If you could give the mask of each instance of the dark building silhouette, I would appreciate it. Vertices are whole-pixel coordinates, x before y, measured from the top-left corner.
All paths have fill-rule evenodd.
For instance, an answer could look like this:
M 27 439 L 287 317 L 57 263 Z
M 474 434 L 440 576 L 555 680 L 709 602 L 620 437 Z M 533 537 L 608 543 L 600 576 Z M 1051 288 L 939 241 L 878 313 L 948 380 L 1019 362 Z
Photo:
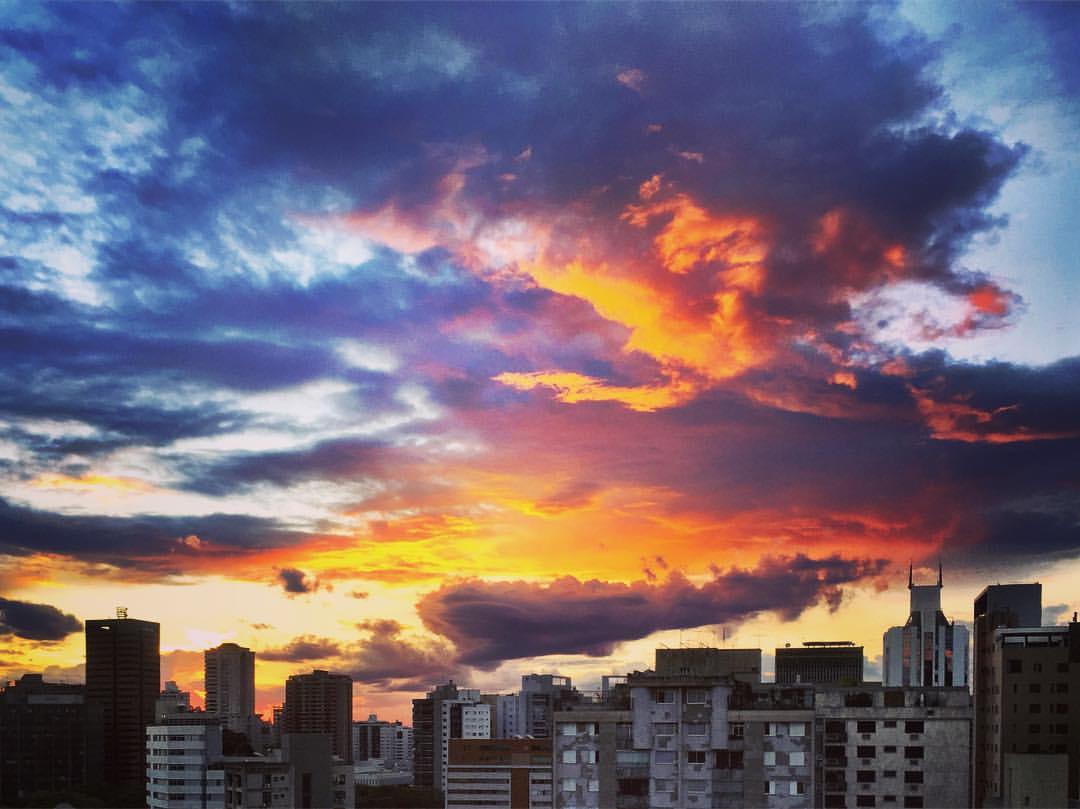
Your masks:
M 352 762 L 352 679 L 346 675 L 331 674 L 323 670 L 315 670 L 310 674 L 289 676 L 285 686 L 284 723 L 284 732 L 291 734 L 324 734 L 330 737 L 332 754 L 338 756 L 345 762 Z
M 973 776 L 972 797 L 974 806 L 981 807 L 985 803 L 989 778 L 989 766 L 994 757 L 991 729 L 1001 721 L 994 719 L 992 698 L 995 679 L 992 675 L 994 651 L 994 632 L 999 627 L 1041 626 L 1041 583 L 989 585 L 975 598 L 973 614 L 973 691 L 974 705 Z
M 814 684 L 857 685 L 863 683 L 863 648 L 849 641 L 834 642 L 805 642 L 801 648 L 784 647 L 775 649 L 776 684 Z
M 160 692 L 159 623 L 127 618 L 125 611 L 119 610 L 116 619 L 90 620 L 86 622 L 86 700 L 101 706 L 103 735 L 103 782 L 118 787 L 144 787 L 146 780 L 145 751 L 145 728 L 154 721 L 155 704 Z
M 22 805 L 35 792 L 81 792 L 99 783 L 101 770 L 101 707 L 85 701 L 85 686 L 44 682 L 41 674 L 26 674 L 18 681 L 0 690 L 0 806 Z

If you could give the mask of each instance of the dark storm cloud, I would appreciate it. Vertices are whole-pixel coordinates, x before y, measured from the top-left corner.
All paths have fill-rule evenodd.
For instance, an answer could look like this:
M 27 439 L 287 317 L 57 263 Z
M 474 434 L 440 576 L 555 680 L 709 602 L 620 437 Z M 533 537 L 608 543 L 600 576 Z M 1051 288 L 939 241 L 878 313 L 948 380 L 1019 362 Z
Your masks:
M 842 596 L 841 586 L 877 575 L 886 567 L 883 560 L 849 560 L 835 556 L 817 560 L 802 556 L 764 558 L 755 569 L 713 569 L 713 579 L 698 587 L 679 573 L 671 573 L 662 584 L 581 581 L 569 575 L 546 584 L 523 582 L 486 582 L 477 579 L 449 582 L 418 601 L 418 611 L 427 628 L 455 643 L 462 663 L 491 669 L 504 660 L 563 653 L 601 656 L 610 654 L 619 642 L 638 639 L 658 631 L 741 621 L 763 611 L 774 611 L 784 620 L 793 620 L 808 608 L 824 601 L 835 610 Z
M 311 635 L 304 635 L 294 639 L 282 647 L 263 650 L 257 652 L 260 659 L 275 661 L 298 662 L 331 658 L 341 654 L 341 645 L 335 641 Z
M 161 558 L 173 554 L 187 554 L 194 551 L 181 541 L 184 537 L 197 536 L 202 542 L 239 550 L 277 547 L 297 543 L 307 536 L 280 527 L 274 521 L 243 515 L 220 514 L 188 518 L 155 516 L 123 517 L 57 514 L 16 505 L 0 499 L 0 546 L 5 552 L 19 555 L 38 552 L 64 554 L 81 560 L 107 562 L 121 567 L 138 566 L 143 559 L 155 560 L 166 569 L 183 567 L 183 558 Z
M 276 581 L 283 589 L 286 594 L 291 595 L 306 594 L 314 592 L 318 589 L 318 580 L 309 576 L 304 571 L 294 568 L 282 568 L 277 572 Z
M 50 605 L 13 600 L 0 597 L 0 636 L 14 636 L 28 640 L 49 642 L 62 640 L 71 634 L 80 631 L 84 625 L 75 616 L 65 613 Z
M 360 622 L 357 627 L 366 636 L 348 648 L 346 670 L 354 680 L 376 686 L 392 686 L 402 690 L 419 690 L 429 688 L 431 684 L 454 676 L 458 668 L 454 661 L 453 651 L 445 642 L 413 640 L 402 634 L 403 625 L 393 620 L 384 619 Z

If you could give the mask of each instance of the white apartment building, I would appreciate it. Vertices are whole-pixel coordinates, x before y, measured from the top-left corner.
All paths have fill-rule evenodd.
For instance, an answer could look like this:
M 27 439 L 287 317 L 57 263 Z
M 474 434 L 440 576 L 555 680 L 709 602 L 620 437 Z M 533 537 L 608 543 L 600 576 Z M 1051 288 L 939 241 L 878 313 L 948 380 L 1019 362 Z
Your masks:
M 491 706 L 479 701 L 479 692 L 474 690 L 461 690 L 459 694 L 467 696 L 441 702 L 441 726 L 444 730 L 441 736 L 440 766 L 438 788 L 445 792 L 447 772 L 449 763 L 449 739 L 490 739 L 492 723 Z
M 146 790 L 147 806 L 151 809 L 224 809 L 225 803 L 224 772 L 219 763 L 222 757 L 222 731 L 219 723 L 202 718 L 185 720 L 178 718 L 169 723 L 148 726 L 146 732 L 147 785 Z

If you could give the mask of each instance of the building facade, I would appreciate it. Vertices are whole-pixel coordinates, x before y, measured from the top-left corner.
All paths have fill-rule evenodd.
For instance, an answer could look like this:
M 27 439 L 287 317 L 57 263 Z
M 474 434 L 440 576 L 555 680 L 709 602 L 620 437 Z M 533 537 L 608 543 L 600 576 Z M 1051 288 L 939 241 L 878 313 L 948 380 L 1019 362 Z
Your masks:
M 255 711 L 255 653 L 251 650 L 233 643 L 225 643 L 204 652 L 205 710 L 209 713 L 220 717 L 225 728 L 237 733 L 249 734 Z
M 41 674 L 24 674 L 19 681 L 0 689 L 0 806 L 22 805 L 34 792 L 82 792 L 100 780 L 102 718 L 100 706 L 85 701 L 85 686 L 44 682 Z
M 222 759 L 222 727 L 217 717 L 209 717 L 198 711 L 185 714 L 173 714 L 164 723 L 147 726 L 145 739 L 146 759 L 146 806 L 150 809 L 225 809 L 225 780 Z
M 815 807 L 877 807 L 917 809 L 970 806 L 969 774 L 971 758 L 972 709 L 967 688 L 893 688 L 871 683 L 855 688 L 819 688 L 815 695 L 815 740 L 819 755 L 815 776 Z
M 146 772 L 145 751 L 146 727 L 154 721 L 155 703 L 159 695 L 160 679 L 159 624 L 120 616 L 114 619 L 88 620 L 85 626 L 86 656 L 86 700 L 101 705 L 103 735 L 102 748 L 103 758 L 102 773 L 104 782 L 114 787 L 140 789 L 145 785 Z
M 972 794 L 974 807 L 983 807 L 990 779 L 989 765 L 995 754 L 991 730 L 994 723 L 993 704 L 994 688 L 1001 688 L 996 676 L 990 676 L 994 667 L 995 645 L 995 630 L 1000 627 L 1038 626 L 1042 623 L 1041 583 L 1026 583 L 1022 584 L 993 585 L 984 589 L 975 599 L 973 613 L 973 687 L 974 709 L 973 778 Z
M 365 721 L 352 722 L 352 735 L 353 762 L 377 761 L 385 769 L 412 769 L 412 729 L 397 721 L 391 722 L 379 719 L 373 714 Z
M 330 738 L 332 754 L 351 764 L 352 758 L 352 679 L 346 675 L 334 674 L 321 670 L 315 670 L 310 674 L 294 675 L 289 677 L 286 683 L 283 716 L 284 734 L 325 734 Z
M 446 772 L 449 760 L 449 739 L 454 738 L 490 738 L 492 725 L 492 706 L 482 700 L 478 690 L 459 688 L 452 680 L 434 688 L 425 698 L 413 700 L 413 781 L 416 786 L 444 791 Z
M 909 568 L 910 613 L 905 625 L 890 628 L 883 636 L 883 682 L 887 686 L 967 687 L 969 683 L 968 666 L 968 631 L 964 626 L 948 621 L 941 609 L 942 572 L 939 564 L 938 581 L 933 585 L 914 585 L 912 572 Z
M 784 647 L 775 649 L 775 681 L 780 684 L 814 684 L 857 685 L 863 682 L 863 648 L 848 641 L 835 642 L 805 642 L 801 648 Z
M 1015 793 L 1023 762 L 1047 771 L 1054 763 L 1063 770 L 1059 776 L 1046 772 L 1043 784 L 1056 780 L 1065 785 L 1064 803 L 1080 801 L 1080 624 L 1075 619 L 1066 626 L 997 628 L 994 632 L 994 644 L 988 681 L 986 755 L 983 761 L 983 805 L 1002 805 L 1011 791 Z
M 553 806 L 552 789 L 552 739 L 451 739 L 449 745 L 449 758 L 444 805 L 449 809 L 549 809 Z

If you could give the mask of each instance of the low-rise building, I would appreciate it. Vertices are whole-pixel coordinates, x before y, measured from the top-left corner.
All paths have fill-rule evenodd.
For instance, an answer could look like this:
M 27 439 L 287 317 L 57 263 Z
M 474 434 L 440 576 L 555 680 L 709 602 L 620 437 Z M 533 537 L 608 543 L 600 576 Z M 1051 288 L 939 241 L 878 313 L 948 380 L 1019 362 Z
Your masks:
M 450 809 L 549 809 L 553 806 L 552 787 L 552 739 L 517 738 L 513 739 L 450 739 L 445 797 L 445 806 Z

